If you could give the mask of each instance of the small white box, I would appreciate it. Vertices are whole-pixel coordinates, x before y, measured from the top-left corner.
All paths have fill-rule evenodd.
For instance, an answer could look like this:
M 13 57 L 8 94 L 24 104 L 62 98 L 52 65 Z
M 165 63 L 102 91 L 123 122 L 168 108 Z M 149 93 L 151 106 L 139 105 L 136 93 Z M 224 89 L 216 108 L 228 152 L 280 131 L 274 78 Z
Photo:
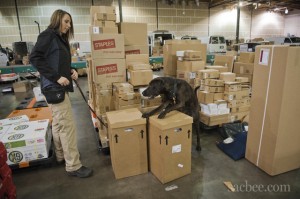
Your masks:
M 0 121 L 0 126 L 9 125 L 16 123 L 26 122 L 30 120 L 29 119 L 27 115 L 20 115 L 22 116 L 11 117 L 13 118 L 8 118 L 1 120 Z
M 11 165 L 12 164 L 17 164 L 21 162 L 26 162 L 39 159 L 47 158 L 49 154 L 49 150 L 51 145 L 52 134 L 51 133 L 49 119 L 41 120 L 25 122 L 10 125 L 10 128 L 6 132 L 2 138 L 2 141 L 7 151 L 7 158 L 8 156 L 7 164 Z

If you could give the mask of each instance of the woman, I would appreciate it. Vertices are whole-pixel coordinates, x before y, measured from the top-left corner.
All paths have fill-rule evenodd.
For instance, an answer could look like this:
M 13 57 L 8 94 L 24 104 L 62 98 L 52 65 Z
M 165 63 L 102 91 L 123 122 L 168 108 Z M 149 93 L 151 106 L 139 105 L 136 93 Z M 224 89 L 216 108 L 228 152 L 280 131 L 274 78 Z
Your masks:
M 61 103 L 49 104 L 52 114 L 53 119 L 52 126 L 52 131 L 56 157 L 59 164 L 65 163 L 67 173 L 72 176 L 76 176 L 82 178 L 91 176 L 93 170 L 82 165 L 79 159 L 79 154 L 77 146 L 76 130 L 72 114 L 72 110 L 68 92 L 74 92 L 72 81 L 78 78 L 77 72 L 73 69 L 71 69 L 71 56 L 69 43 L 69 39 L 73 38 L 74 34 L 72 19 L 71 15 L 65 11 L 61 10 L 56 10 L 51 17 L 50 24 L 47 29 L 40 34 L 30 56 L 30 60 L 33 66 L 36 67 L 41 77 L 41 89 L 43 90 L 50 87 L 59 86 L 63 86 L 65 91 L 65 98 Z

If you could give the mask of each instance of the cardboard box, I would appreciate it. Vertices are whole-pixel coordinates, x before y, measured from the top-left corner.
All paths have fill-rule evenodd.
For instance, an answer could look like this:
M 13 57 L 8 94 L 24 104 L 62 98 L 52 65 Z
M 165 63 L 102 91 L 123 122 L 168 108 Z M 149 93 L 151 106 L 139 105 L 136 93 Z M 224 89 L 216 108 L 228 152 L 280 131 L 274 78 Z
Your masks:
M 195 72 L 199 70 L 203 70 L 205 67 L 205 65 L 206 63 L 202 61 L 177 61 L 177 70 L 180 71 L 186 71 Z
M 185 51 L 184 52 L 184 60 L 200 60 L 203 58 L 201 57 L 202 55 L 201 51 L 187 50 Z
M 17 124 L 12 124 L 5 134 L 2 138 L 2 141 L 7 151 L 7 158 L 8 156 L 7 164 L 11 165 L 12 164 L 17 164 L 23 162 L 28 162 L 34 160 L 46 158 L 48 157 L 51 144 L 52 135 L 51 133 L 50 124 L 49 120 L 39 120 L 35 121 L 24 122 Z
M 130 70 L 151 70 L 151 65 L 149 64 L 131 64 L 133 65 L 129 65 L 128 68 Z
M 126 56 L 126 66 L 127 68 L 132 65 L 137 64 L 149 64 L 149 55 L 147 54 L 129 54 L 127 55 Z
M 249 115 L 249 111 L 238 111 L 240 112 L 236 112 L 230 113 L 229 120 L 229 122 L 242 121 L 243 121 L 244 118 L 248 115 Z
M 125 58 L 124 41 L 124 35 L 120 34 L 92 34 L 91 37 L 91 45 L 92 55 L 93 59 L 99 58 L 103 59 L 104 58 Z
M 115 7 L 113 6 L 91 6 L 90 9 L 90 15 L 93 16 L 94 16 L 95 13 L 101 13 L 112 14 L 116 14 Z
M 254 69 L 254 65 L 253 63 L 249 63 L 235 62 L 234 64 L 234 68 L 233 72 L 235 73 L 246 74 L 253 74 Z
M 108 27 L 112 28 L 116 27 L 116 23 L 113 21 L 104 21 L 94 20 L 93 25 L 94 26 L 98 26 L 104 28 L 102 27 L 110 28 Z
M 0 126 L 10 125 L 16 123 L 26 122 L 29 121 L 29 117 L 28 116 L 23 114 L 24 115 L 20 115 L 13 117 L 8 117 L 5 119 L 1 119 L 0 122 Z
M 224 94 L 224 100 L 230 101 L 231 100 L 238 100 L 246 98 L 249 98 L 249 90 L 243 90 L 239 91 L 225 91 Z
M 89 31 L 90 34 L 118 34 L 118 28 L 116 27 L 106 27 L 94 26 L 90 26 Z
M 246 63 L 254 63 L 255 53 L 253 52 L 240 52 L 239 58 L 239 62 Z
M 202 55 L 201 56 L 205 64 L 206 62 L 206 54 L 207 44 L 203 44 L 198 40 L 166 40 L 164 45 L 163 48 L 163 57 L 164 63 L 163 61 L 164 70 L 164 74 L 170 76 L 176 76 L 177 66 L 177 59 L 176 52 L 180 50 L 190 50 L 201 51 Z
M 177 78 L 186 80 L 188 81 L 192 79 L 196 78 L 196 72 L 184 71 L 178 71 L 177 69 Z
M 252 82 L 253 76 L 252 74 L 242 74 L 236 73 L 236 77 L 243 77 L 248 78 L 250 86 L 251 84 L 252 86 Z
M 30 90 L 31 90 L 31 86 L 30 81 L 26 80 L 21 81 L 15 82 L 13 84 L 13 89 L 15 93 L 20 92 L 26 92 Z
M 222 66 L 212 65 L 214 66 L 205 66 L 205 69 L 215 69 L 219 71 L 220 73 L 224 72 L 228 72 L 229 71 L 228 67 Z
M 224 86 L 224 82 L 225 84 L 224 80 L 214 79 L 205 79 L 204 82 L 205 85 L 210 86 Z
M 97 115 L 100 115 L 110 111 L 116 110 L 115 109 L 113 101 L 112 90 L 98 90 L 97 88 L 96 92 L 95 101 L 96 107 L 95 107 Z
M 299 143 L 300 137 L 298 124 L 300 116 L 299 105 L 300 97 L 299 93 L 300 87 L 300 47 L 278 46 L 262 46 L 256 46 L 254 67 L 253 82 L 251 104 L 249 122 L 249 130 L 247 139 L 246 154 L 246 159 L 251 162 L 270 175 L 276 175 L 299 168 L 300 166 L 300 147 Z
M 93 75 L 93 79 L 95 83 L 105 83 L 122 82 L 126 82 L 126 76 L 125 59 L 93 59 L 93 71 L 94 69 Z
M 29 120 L 30 121 L 43 120 L 48 119 L 50 122 L 51 124 L 52 120 L 52 113 L 49 107 L 43 107 L 39 108 L 31 108 L 20 110 L 15 110 L 10 113 L 9 116 L 6 117 L 11 118 L 23 117 L 24 115 L 28 116 Z
M 149 83 L 153 78 L 153 71 L 151 70 L 138 70 L 132 71 L 134 70 L 128 70 L 130 75 L 130 77 L 129 81 L 133 86 L 137 86 L 148 85 Z
M 148 54 L 149 56 L 149 46 L 147 45 L 126 45 L 125 48 L 125 55 L 134 54 Z
M 156 115 L 149 117 L 149 140 L 150 170 L 157 178 L 160 182 L 164 184 L 171 181 L 191 173 L 191 159 L 192 137 L 192 128 L 193 118 L 182 113 L 177 111 L 172 111 L 166 115 L 164 119 L 158 119 Z
M 147 24 L 145 23 L 136 23 L 126 22 L 122 22 L 118 24 L 119 29 L 119 33 L 124 34 L 125 41 L 125 45 L 148 45 L 148 39 L 147 28 Z
M 241 83 L 237 82 L 225 82 L 225 91 L 229 92 L 236 91 L 240 91 L 242 90 Z
M 215 55 L 214 64 L 215 65 L 219 65 L 223 66 L 228 67 L 228 71 L 231 72 L 232 72 L 234 60 L 235 60 L 235 56 L 225 55 Z
M 202 112 L 200 112 L 200 121 L 204 124 L 208 126 L 213 126 L 220 125 L 224 123 L 228 123 L 229 119 L 229 114 L 217 115 L 212 115 L 212 116 L 205 114 Z
M 226 82 L 234 82 L 236 77 L 236 74 L 231 72 L 222 72 L 224 73 L 220 73 L 220 80 L 224 80 Z
M 205 70 L 201 70 L 197 71 L 197 77 L 201 79 L 218 79 L 220 75 L 219 71 L 214 69 L 203 69 Z
M 132 93 L 133 91 L 133 85 L 129 84 L 131 83 L 124 82 L 124 83 L 122 82 L 120 83 L 113 83 L 113 91 L 115 96 L 115 94 L 122 95 L 128 93 Z
M 118 179 L 136 175 L 148 172 L 147 147 L 146 120 L 147 119 L 142 118 L 142 114 L 136 107 L 131 109 L 109 112 L 105 114 L 107 114 L 108 127 L 111 161 L 116 180 Z
M 105 20 L 108 21 L 114 21 L 115 23 L 116 19 L 116 14 L 114 13 L 95 13 L 94 16 L 94 20 L 105 21 Z
M 224 87 L 210 86 L 206 86 L 205 84 L 204 89 L 205 91 L 213 93 L 223 93 L 224 91 Z

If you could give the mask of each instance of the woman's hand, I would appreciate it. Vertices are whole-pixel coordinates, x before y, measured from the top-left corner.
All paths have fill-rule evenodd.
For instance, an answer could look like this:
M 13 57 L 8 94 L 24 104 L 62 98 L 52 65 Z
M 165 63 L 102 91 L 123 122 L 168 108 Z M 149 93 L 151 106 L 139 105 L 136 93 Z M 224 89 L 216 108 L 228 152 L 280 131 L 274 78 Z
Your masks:
M 70 83 L 68 79 L 64 77 L 60 77 L 57 81 L 57 83 L 58 83 L 62 86 L 66 86 L 70 84 Z
M 78 78 L 78 74 L 76 70 L 72 69 L 71 72 L 72 73 L 71 77 L 73 80 L 77 80 Z

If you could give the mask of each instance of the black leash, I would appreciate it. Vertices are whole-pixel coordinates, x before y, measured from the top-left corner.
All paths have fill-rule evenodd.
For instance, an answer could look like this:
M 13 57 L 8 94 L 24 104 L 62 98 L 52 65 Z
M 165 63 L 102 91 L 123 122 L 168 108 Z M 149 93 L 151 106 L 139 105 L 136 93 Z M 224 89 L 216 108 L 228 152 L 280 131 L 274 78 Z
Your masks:
M 107 128 L 108 128 L 107 125 L 108 124 L 105 124 L 101 118 L 97 116 L 96 112 L 94 111 L 88 103 L 88 101 L 87 101 L 81 88 L 79 85 L 80 84 L 76 81 L 78 80 L 73 80 L 77 86 L 77 87 L 79 90 L 82 96 L 89 108 L 95 115 L 98 119 L 102 125 L 103 125 Z

